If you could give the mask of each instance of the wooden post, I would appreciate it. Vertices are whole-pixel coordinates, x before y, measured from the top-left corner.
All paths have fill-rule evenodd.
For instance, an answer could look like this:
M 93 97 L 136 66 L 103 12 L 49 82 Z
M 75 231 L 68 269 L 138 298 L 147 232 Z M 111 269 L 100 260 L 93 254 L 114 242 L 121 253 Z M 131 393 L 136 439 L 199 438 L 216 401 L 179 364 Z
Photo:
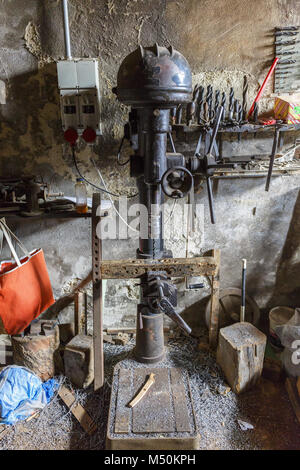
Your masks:
M 99 231 L 101 221 L 100 210 L 101 199 L 99 193 L 93 193 L 92 216 L 92 255 L 93 263 L 92 261 L 93 285 L 93 337 L 94 359 L 94 390 L 97 391 L 103 386 L 104 380 L 104 365 L 103 342 L 103 314 L 102 291 L 102 283 L 100 265 L 102 258 L 102 245 L 101 240 L 97 235 L 97 226 Z
M 216 274 L 212 276 L 211 293 L 211 308 L 210 313 L 209 336 L 209 345 L 211 349 L 215 349 L 217 346 L 218 337 L 219 321 L 219 293 L 220 285 L 219 281 L 220 265 L 220 251 L 221 250 L 217 249 L 212 250 L 212 255 L 215 259 L 217 263 L 217 270 Z

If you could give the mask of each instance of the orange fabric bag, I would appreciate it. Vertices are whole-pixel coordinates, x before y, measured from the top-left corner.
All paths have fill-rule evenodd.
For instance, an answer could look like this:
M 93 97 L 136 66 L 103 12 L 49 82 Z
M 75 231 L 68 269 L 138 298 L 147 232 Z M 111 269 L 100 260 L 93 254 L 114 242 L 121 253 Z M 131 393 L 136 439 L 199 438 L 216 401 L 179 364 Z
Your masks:
M 45 310 L 54 303 L 53 293 L 42 249 L 38 249 L 28 253 L 22 244 L 7 226 L 4 219 L 0 219 L 0 231 L 2 231 L 12 253 L 14 260 L 4 261 L 0 262 L 0 316 L 6 332 L 11 335 L 18 334 L 22 332 L 29 324 Z M 10 235 L 14 238 L 25 255 L 19 259 L 11 241 Z

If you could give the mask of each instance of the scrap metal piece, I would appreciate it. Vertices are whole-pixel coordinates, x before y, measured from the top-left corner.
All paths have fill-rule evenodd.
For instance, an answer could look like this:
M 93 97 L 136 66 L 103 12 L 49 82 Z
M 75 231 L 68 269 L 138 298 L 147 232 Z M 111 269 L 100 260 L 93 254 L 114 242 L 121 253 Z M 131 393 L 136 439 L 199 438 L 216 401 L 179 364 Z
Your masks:
M 135 397 L 128 405 L 128 407 L 132 408 L 138 404 L 143 398 L 146 394 L 150 388 L 155 382 L 155 374 L 151 372 L 147 381 L 143 387 L 140 391 Z

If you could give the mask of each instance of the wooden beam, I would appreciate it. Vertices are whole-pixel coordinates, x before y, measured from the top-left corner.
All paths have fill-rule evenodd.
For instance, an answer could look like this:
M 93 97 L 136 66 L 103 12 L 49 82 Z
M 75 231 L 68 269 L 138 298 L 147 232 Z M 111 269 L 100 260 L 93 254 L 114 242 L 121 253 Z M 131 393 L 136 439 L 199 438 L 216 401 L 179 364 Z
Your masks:
M 66 387 L 63 385 L 59 388 L 58 394 L 63 401 L 78 421 L 82 427 L 89 435 L 93 435 L 97 431 L 97 427 L 94 421 L 80 403 L 77 403 L 75 395 Z
M 193 258 L 174 258 L 143 260 L 145 259 L 112 260 L 103 260 L 100 264 L 100 273 L 102 279 L 130 279 L 137 278 L 150 271 L 165 271 L 169 277 L 183 277 L 187 275 L 192 276 L 210 275 L 211 276 L 215 275 L 217 271 L 217 264 L 215 258 L 211 257 L 197 257 Z
M 104 380 L 104 364 L 103 341 L 103 317 L 102 280 L 100 266 L 102 258 L 102 246 L 101 239 L 98 238 L 97 233 L 97 228 L 101 222 L 101 218 L 98 214 L 98 209 L 101 203 L 100 194 L 98 193 L 93 193 L 92 214 L 92 256 L 93 298 L 93 338 L 94 360 L 94 390 L 97 391 L 103 386 Z

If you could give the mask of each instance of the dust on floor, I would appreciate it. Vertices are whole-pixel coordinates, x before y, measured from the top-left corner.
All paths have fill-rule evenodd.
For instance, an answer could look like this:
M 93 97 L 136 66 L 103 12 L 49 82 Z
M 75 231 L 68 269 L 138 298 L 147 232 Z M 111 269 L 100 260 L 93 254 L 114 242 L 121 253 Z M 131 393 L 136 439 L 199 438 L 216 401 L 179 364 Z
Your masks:
M 262 379 L 258 387 L 240 396 L 236 396 L 233 392 L 229 391 L 226 383 L 213 355 L 205 351 L 197 351 L 197 340 L 183 336 L 169 341 L 167 358 L 160 366 L 184 367 L 189 374 L 200 437 L 200 449 L 248 450 L 253 449 L 300 449 L 300 430 L 282 384 L 274 384 L 266 380 Z M 75 390 L 77 400 L 82 404 L 97 424 L 98 430 L 93 436 L 88 436 L 83 430 L 72 414 L 57 395 L 38 417 L 27 423 L 20 422 L 10 430 L 0 442 L 0 450 L 9 449 L 33 449 L 47 450 L 88 449 L 92 450 L 105 448 L 106 427 L 107 423 L 113 367 L 121 360 L 126 362 L 128 367 L 134 366 L 132 357 L 133 341 L 124 346 L 105 345 L 105 384 L 100 392 L 94 393 L 91 386 L 88 390 Z M 248 422 L 255 428 L 243 431 L 237 420 Z M 71 386 L 65 378 L 60 378 L 66 385 Z

